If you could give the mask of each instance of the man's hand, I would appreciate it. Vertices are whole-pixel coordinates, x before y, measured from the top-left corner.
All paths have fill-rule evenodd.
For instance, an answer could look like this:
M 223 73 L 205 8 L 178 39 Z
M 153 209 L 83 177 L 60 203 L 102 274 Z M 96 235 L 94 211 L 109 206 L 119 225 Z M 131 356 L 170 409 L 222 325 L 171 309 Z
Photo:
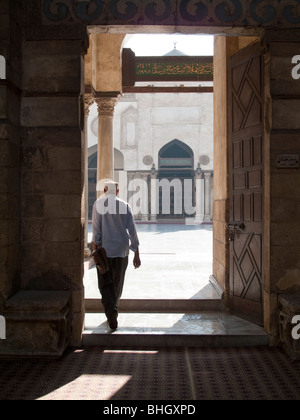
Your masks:
M 135 254 L 135 256 L 133 262 L 134 268 L 136 269 L 140 268 L 141 264 L 141 262 L 139 254 L 139 249 Z

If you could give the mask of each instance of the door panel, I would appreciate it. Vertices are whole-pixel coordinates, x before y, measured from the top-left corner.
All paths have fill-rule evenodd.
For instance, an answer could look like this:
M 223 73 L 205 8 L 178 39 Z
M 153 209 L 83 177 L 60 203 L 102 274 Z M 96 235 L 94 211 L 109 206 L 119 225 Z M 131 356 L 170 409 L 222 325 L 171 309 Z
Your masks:
M 263 60 L 259 46 L 254 45 L 242 50 L 231 58 L 229 68 L 229 164 L 230 186 L 230 222 L 228 226 L 230 243 L 230 283 L 229 304 L 231 311 L 258 324 L 263 324 L 263 272 L 262 268 L 263 218 L 263 91 Z

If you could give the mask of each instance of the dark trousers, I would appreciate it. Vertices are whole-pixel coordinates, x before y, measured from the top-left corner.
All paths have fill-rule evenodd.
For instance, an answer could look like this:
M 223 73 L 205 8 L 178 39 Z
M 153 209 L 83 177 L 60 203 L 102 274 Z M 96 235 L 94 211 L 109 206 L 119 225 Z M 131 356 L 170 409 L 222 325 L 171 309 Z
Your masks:
M 118 313 L 118 308 L 120 299 L 122 295 L 126 271 L 128 266 L 128 257 L 124 258 L 108 258 L 109 270 L 105 275 L 101 275 L 97 269 L 98 277 L 98 285 L 100 292 L 102 296 L 102 303 L 104 307 L 106 315 L 108 319 L 116 310 Z

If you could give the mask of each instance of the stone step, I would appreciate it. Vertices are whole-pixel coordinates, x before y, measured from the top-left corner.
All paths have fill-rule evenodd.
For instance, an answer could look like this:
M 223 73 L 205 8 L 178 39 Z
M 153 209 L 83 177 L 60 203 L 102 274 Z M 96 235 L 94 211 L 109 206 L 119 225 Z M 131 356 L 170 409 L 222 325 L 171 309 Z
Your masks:
M 83 346 L 116 347 L 124 348 L 133 347 L 204 347 L 211 346 L 215 347 L 242 346 L 263 346 L 268 345 L 268 336 L 263 328 L 235 316 L 222 312 L 202 312 L 204 313 L 175 314 L 168 313 L 144 314 L 133 313 L 127 314 L 121 313 L 119 317 L 119 327 L 117 331 L 113 332 L 108 327 L 104 314 L 86 314 L 86 325 L 83 337 Z
M 184 313 L 208 311 L 211 312 L 220 311 L 224 311 L 224 300 L 220 299 L 189 299 L 191 300 L 183 299 L 121 299 L 119 307 L 121 313 L 136 313 L 134 312 L 142 313 Z M 100 299 L 85 299 L 85 307 L 86 313 L 103 313 L 103 307 Z

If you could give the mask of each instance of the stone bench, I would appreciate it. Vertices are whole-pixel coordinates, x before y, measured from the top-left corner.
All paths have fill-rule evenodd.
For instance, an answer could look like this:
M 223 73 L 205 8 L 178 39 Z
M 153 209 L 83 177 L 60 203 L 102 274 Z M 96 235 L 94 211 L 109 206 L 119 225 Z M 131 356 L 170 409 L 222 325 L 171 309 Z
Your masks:
M 0 340 L 0 355 L 17 356 L 51 356 L 58 357 L 62 356 L 68 345 L 71 333 L 71 293 L 63 291 L 21 291 L 6 302 L 5 307 L 4 315 L 6 323 L 6 340 Z
M 297 340 L 292 337 L 292 332 L 296 325 L 292 323 L 293 318 L 300 315 L 300 295 L 284 294 L 286 295 L 280 295 L 279 300 L 280 315 L 279 324 L 280 340 L 285 350 L 293 360 L 300 360 L 300 339 Z

